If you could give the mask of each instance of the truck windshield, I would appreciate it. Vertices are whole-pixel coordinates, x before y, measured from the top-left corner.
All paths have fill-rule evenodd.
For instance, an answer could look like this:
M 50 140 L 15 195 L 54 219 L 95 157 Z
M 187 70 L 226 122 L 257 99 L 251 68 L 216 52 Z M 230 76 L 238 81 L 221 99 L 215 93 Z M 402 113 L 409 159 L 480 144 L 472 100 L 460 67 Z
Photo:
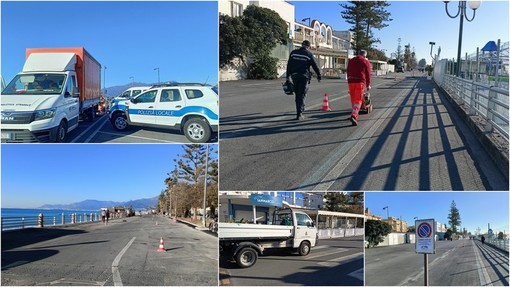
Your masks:
M 41 94 L 61 94 L 65 81 L 66 74 L 61 74 L 35 73 L 33 74 L 25 74 L 17 75 L 5 88 L 2 93 L 3 95 L 24 94 L 28 95 Z

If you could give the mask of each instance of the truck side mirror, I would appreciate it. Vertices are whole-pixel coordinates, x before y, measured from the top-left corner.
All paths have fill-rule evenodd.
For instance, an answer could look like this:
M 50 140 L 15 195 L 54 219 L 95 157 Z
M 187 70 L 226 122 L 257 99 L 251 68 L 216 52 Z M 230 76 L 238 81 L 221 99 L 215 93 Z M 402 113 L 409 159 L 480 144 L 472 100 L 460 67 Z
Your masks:
M 77 87 L 73 87 L 72 90 L 72 96 L 75 97 L 79 98 L 80 94 L 80 92 L 78 88 Z

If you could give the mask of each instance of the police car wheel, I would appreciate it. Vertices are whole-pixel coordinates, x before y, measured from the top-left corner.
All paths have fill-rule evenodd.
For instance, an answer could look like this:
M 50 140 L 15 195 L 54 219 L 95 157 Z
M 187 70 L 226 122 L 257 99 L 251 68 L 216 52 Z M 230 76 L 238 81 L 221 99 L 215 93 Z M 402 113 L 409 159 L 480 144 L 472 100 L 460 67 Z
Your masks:
M 126 119 L 124 115 L 121 114 L 117 114 L 113 116 L 112 121 L 113 125 L 116 130 L 121 131 L 125 130 L 128 128 L 128 124 Z
M 200 118 L 192 118 L 185 122 L 184 133 L 188 140 L 195 143 L 203 143 L 207 142 L 210 138 L 211 134 L 211 130 L 209 126 L 206 121 Z

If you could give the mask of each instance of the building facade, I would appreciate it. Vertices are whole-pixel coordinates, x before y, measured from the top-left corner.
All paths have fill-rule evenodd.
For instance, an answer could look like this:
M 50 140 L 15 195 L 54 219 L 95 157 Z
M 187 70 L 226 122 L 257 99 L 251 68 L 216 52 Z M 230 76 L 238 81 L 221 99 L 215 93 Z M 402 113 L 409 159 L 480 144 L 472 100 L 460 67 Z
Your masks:
M 287 61 L 291 51 L 300 47 L 304 40 L 310 41 L 311 45 L 311 51 L 316 58 L 318 65 L 322 72 L 323 76 L 339 77 L 345 74 L 348 60 L 355 55 L 351 48 L 352 32 L 346 31 L 334 31 L 332 26 L 314 19 L 309 19 L 308 23 L 295 22 L 295 9 L 294 5 L 286 1 L 260 1 L 236 0 L 234 1 L 219 1 L 219 13 L 233 17 L 239 17 L 249 4 L 273 10 L 287 23 L 289 36 L 288 45 L 278 45 L 272 52 L 272 56 L 278 59 L 278 64 L 277 69 L 279 78 L 285 76 Z M 246 67 L 238 60 L 234 60 L 232 65 L 227 68 L 220 69 L 220 81 L 246 79 Z

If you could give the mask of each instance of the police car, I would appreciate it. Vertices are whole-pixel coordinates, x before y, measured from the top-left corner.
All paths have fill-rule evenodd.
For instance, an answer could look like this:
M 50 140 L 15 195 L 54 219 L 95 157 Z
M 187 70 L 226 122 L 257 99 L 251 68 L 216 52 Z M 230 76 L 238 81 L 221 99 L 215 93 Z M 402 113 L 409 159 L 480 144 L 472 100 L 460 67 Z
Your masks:
M 114 101 L 112 106 L 109 111 L 109 115 L 110 121 L 115 129 L 121 131 L 128 129 L 130 125 L 160 127 L 180 130 L 192 143 L 203 143 L 209 141 L 213 132 L 217 134 L 219 117 L 218 95 L 210 86 L 201 84 L 190 84 L 176 83 L 170 84 L 157 85 L 142 93 L 130 99 Z

